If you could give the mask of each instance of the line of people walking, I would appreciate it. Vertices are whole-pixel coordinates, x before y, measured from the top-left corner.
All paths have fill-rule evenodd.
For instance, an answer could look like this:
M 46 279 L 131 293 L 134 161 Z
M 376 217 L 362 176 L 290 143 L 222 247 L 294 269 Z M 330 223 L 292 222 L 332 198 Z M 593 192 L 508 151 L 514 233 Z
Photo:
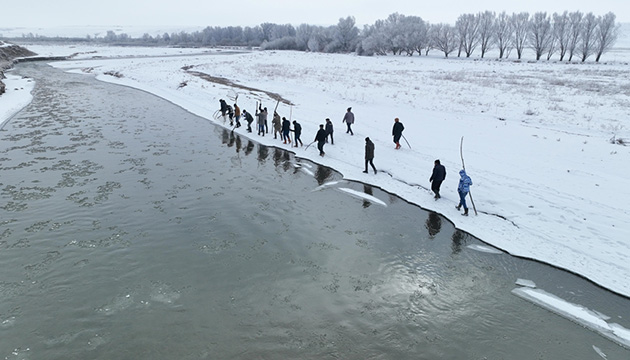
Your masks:
M 293 147 L 304 146 L 301 140 L 302 126 L 295 120 L 291 121 L 274 111 L 272 126 L 274 139 L 280 138 L 284 144 L 288 144 Z M 325 155 L 324 147 L 330 138 L 330 144 L 334 146 L 334 128 L 331 120 L 327 117 L 324 124 L 320 124 L 313 141 L 307 147 L 316 142 L 320 157 Z M 434 162 L 433 170 L 429 180 L 435 200 L 441 199 L 440 188 L 446 177 L 446 169 L 437 158 Z M 456 207 L 458 211 L 463 207 L 464 211 L 463 215 L 468 216 L 468 208 L 466 202 L 466 197 L 469 193 L 472 180 L 463 169 L 459 172 L 460 178 L 458 186 L 459 202 Z M 221 113 L 224 118 L 229 117 L 231 126 L 240 127 L 241 110 L 235 102 L 233 107 L 227 104 L 224 99 L 220 99 Z M 255 114 L 257 121 L 257 135 L 262 136 L 268 133 L 268 110 L 259 103 Z M 368 165 L 372 168 L 374 175 L 378 173 L 373 161 L 374 160 L 375 146 L 369 137 L 365 137 L 365 161 L 363 173 L 368 173 Z M 396 151 L 401 148 L 400 142 L 401 138 L 405 139 L 403 133 L 405 127 L 398 117 L 395 117 L 392 129 L 392 135 Z M 352 107 L 348 107 L 342 121 L 347 127 L 346 134 L 354 135 L 352 127 L 355 122 L 355 118 Z M 247 132 L 252 132 L 251 124 L 254 120 L 251 114 L 243 109 L 241 114 L 247 121 Z M 291 131 L 294 135 L 293 146 L 290 135 Z M 232 125 L 234 120 L 237 125 Z

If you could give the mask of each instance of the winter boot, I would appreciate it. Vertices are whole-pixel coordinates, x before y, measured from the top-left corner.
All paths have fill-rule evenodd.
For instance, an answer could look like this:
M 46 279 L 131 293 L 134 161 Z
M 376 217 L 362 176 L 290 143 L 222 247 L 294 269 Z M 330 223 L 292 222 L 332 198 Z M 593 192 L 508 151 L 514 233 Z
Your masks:
M 465 216 L 468 216 L 468 208 L 465 208 L 464 211 L 465 212 L 461 215 Z
M 459 205 L 457 205 L 456 208 L 458 210 L 462 209 L 461 208 L 461 204 Z

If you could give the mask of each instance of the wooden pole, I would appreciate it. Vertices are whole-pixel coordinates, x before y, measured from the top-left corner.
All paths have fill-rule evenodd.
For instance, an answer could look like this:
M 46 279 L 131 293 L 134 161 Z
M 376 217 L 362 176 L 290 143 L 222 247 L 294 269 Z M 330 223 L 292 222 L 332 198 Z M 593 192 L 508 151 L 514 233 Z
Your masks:
M 463 155 L 463 142 L 464 138 L 462 135 L 460 143 L 460 155 L 462 163 L 462 167 L 465 172 L 465 165 Z M 475 206 L 471 191 L 469 189 L 469 194 L 472 206 L 476 216 L 478 213 Z

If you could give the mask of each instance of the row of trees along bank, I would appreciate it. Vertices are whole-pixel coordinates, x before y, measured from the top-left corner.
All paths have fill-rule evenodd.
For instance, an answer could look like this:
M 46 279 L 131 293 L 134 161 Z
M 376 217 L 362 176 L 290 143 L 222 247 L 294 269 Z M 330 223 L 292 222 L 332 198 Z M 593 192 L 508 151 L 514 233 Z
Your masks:
M 603 54 L 612 48 L 618 37 L 620 26 L 615 24 L 616 16 L 610 12 L 601 16 L 577 11 L 549 14 L 545 12 L 530 14 L 526 12 L 507 14 L 487 11 L 474 14 L 462 14 L 454 25 L 442 23 L 432 24 L 417 16 L 407 16 L 396 13 L 358 30 L 353 16 L 340 19 L 337 25 L 327 27 L 304 24 L 297 26 L 266 23 L 253 27 L 230 26 L 226 27 L 210 27 L 191 33 L 182 32 L 153 36 L 146 34 L 139 38 L 132 38 L 124 33 L 118 34 L 109 30 L 105 36 L 88 36 L 74 41 L 101 42 L 122 45 L 191 46 L 224 46 L 259 47 L 264 50 L 292 50 L 335 53 L 348 53 L 355 52 L 360 55 L 428 55 L 433 49 L 446 57 L 453 55 L 469 57 L 477 53 L 482 59 L 492 50 L 496 50 L 499 58 L 508 58 L 514 51 L 520 60 L 526 50 L 533 50 L 536 60 L 545 59 L 550 60 L 556 54 L 560 61 L 572 61 L 574 57 L 583 62 L 593 55 L 597 63 Z M 22 37 L 45 40 L 44 37 L 29 34 Z

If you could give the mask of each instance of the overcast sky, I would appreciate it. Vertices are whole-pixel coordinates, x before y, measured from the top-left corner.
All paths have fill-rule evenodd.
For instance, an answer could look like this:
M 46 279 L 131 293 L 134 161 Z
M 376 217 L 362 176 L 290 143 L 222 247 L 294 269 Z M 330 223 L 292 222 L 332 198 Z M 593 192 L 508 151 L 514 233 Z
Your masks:
M 237 0 L 103 0 L 98 2 L 87 0 L 21 0 L 17 1 L 3 0 L 0 6 L 1 13 L 0 28 L 17 27 L 41 27 L 101 25 L 152 26 L 254 26 L 264 22 L 298 25 L 304 23 L 316 25 L 335 25 L 341 17 L 354 16 L 359 27 L 370 24 L 395 12 L 402 14 L 419 16 L 432 23 L 444 22 L 454 24 L 459 15 L 489 10 L 497 12 L 505 11 L 509 13 L 527 11 L 531 13 L 543 11 L 548 13 L 570 11 L 592 12 L 599 16 L 612 11 L 617 17 L 617 23 L 630 22 L 630 0 L 437 0 L 433 1 L 411 0 Z

